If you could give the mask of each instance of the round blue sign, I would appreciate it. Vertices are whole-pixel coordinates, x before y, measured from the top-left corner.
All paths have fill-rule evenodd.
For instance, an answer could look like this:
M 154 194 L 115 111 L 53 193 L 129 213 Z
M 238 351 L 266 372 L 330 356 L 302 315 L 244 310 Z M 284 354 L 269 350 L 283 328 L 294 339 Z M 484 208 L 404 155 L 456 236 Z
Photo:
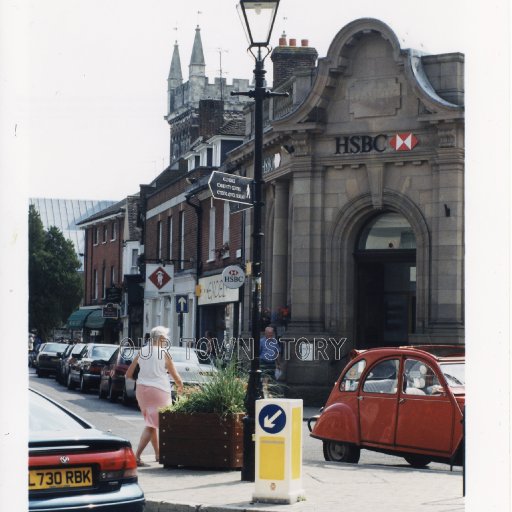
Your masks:
M 285 412 L 282 407 L 276 404 L 268 404 L 262 408 L 259 414 L 258 419 L 260 427 L 266 432 L 272 434 L 276 434 L 283 430 L 286 424 L 286 416 Z

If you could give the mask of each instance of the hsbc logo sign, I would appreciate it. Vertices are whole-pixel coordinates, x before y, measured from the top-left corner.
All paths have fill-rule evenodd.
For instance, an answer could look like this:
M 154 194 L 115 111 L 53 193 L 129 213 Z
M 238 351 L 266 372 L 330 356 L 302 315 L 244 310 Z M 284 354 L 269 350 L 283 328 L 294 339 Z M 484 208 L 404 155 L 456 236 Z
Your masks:
M 365 135 L 357 135 L 341 137 L 336 137 L 335 141 L 336 145 L 335 154 L 355 154 L 376 152 L 381 153 L 392 150 L 397 151 L 411 151 L 416 147 L 419 141 L 415 135 L 411 132 L 395 134 L 391 136 L 385 134 L 379 134 L 375 136 Z

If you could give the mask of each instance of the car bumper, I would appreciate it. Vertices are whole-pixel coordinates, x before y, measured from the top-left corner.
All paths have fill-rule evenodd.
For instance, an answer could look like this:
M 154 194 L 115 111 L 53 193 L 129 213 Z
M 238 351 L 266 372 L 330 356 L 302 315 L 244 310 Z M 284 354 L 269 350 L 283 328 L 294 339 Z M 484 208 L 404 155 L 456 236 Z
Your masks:
M 141 512 L 144 510 L 145 500 L 143 492 L 137 483 L 123 484 L 118 491 L 107 493 L 75 495 L 63 497 L 45 498 L 29 499 L 29 511 L 34 512 L 90 512 L 91 510 L 109 512 Z
M 83 375 L 84 381 L 86 384 L 91 385 L 99 385 L 100 379 L 100 375 L 98 374 L 88 374 L 84 373 Z

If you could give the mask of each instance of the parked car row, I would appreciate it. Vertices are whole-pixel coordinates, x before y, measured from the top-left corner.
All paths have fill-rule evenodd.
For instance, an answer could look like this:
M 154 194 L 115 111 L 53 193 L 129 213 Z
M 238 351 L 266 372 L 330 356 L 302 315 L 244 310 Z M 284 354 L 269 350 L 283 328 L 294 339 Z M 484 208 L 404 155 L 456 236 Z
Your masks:
M 114 402 L 121 398 L 124 404 L 129 404 L 135 401 L 136 382 L 131 379 L 125 379 L 125 374 L 135 355 L 134 347 L 100 343 L 80 343 L 72 345 L 51 342 L 43 345 L 40 350 L 34 363 L 37 375 L 41 377 L 51 374 L 55 376 L 56 380 L 71 390 L 77 388 L 82 392 L 86 392 L 90 389 L 94 388 L 98 390 L 99 399 L 107 398 Z M 179 347 L 171 346 L 169 350 L 176 368 L 182 379 L 185 386 L 193 386 L 206 382 L 216 370 L 214 364 L 201 362 L 195 349 L 187 347 Z M 141 353 L 142 358 L 146 350 L 144 347 Z M 174 386 L 170 376 L 170 387 Z

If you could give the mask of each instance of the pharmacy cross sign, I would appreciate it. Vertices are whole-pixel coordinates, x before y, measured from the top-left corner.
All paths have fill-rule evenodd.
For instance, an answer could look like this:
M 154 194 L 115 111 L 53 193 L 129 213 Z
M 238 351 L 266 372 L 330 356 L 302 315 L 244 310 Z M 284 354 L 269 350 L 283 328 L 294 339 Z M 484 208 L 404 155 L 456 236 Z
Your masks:
M 227 201 L 252 205 L 253 203 L 253 198 L 252 187 L 253 179 L 231 174 L 213 171 L 208 182 L 211 193 L 214 198 Z
M 159 289 L 163 288 L 171 279 L 170 275 L 160 266 L 149 276 L 149 280 Z

